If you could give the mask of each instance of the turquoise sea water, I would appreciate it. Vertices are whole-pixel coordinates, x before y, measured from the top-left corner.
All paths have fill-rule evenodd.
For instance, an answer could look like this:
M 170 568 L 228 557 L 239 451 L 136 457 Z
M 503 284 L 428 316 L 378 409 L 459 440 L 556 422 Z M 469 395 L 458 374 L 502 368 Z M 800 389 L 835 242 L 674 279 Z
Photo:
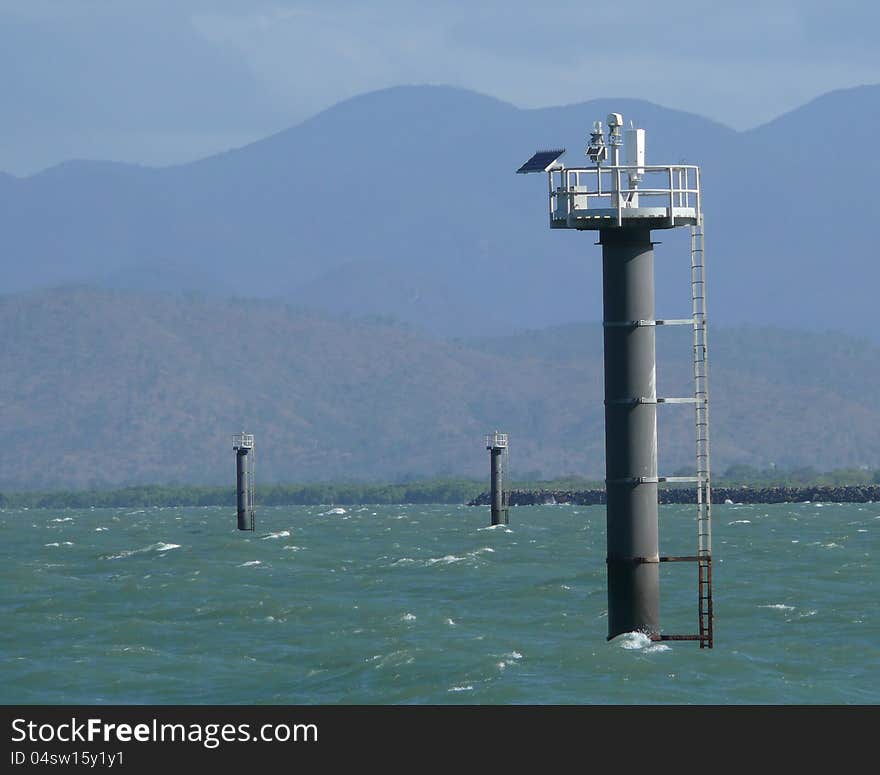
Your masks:
M 4 704 L 167 704 L 466 703 L 471 704 L 722 703 L 880 703 L 880 504 L 717 505 L 714 511 L 715 648 L 702 650 L 692 643 L 652 644 L 635 633 L 606 642 L 604 507 L 547 506 L 512 508 L 509 527 L 488 528 L 488 509 L 459 506 L 293 507 L 258 509 L 256 533 L 239 533 L 230 509 L 7 510 L 0 512 L 4 559 L 0 570 L 0 701 Z M 696 628 L 696 568 L 688 563 L 662 565 L 663 631 L 692 633 Z M 695 542 L 694 509 L 683 506 L 661 507 L 661 553 L 691 553 Z

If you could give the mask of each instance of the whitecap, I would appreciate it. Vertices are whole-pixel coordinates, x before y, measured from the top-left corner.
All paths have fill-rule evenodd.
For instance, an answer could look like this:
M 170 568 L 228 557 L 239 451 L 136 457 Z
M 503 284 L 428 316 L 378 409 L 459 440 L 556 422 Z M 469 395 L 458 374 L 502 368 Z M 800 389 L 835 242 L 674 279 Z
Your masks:
M 300 551 L 304 548 L 299 546 L 293 545 L 284 545 L 282 548 L 285 550 L 298 551 Z
M 347 513 L 344 508 L 336 507 L 338 508 L 333 508 L 322 514 L 323 515 L 339 515 Z
M 253 561 L 249 561 L 241 564 L 236 567 L 244 567 L 261 565 L 262 564 L 260 560 L 255 560 Z
M 775 604 L 769 604 L 758 606 L 764 608 L 780 610 L 794 610 L 794 606 L 784 604 L 779 603 Z
M 104 527 L 96 527 L 95 529 L 95 533 L 96 532 L 108 531 L 108 528 Z
M 741 524 L 751 524 L 751 520 L 734 520 L 736 521 L 729 522 L 728 525 Z
M 161 542 L 155 546 L 156 551 L 163 552 L 175 549 L 180 547 L 180 545 L 171 543 Z
M 522 659 L 522 654 L 516 651 L 513 651 L 509 653 L 501 656 L 511 660 L 518 660 Z
M 282 537 L 290 537 L 290 531 L 286 530 L 268 534 L 262 537 L 261 540 L 274 539 Z
M 447 618 L 446 621 L 446 623 L 450 626 L 456 626 L 456 622 L 451 618 Z
M 50 543 L 44 544 L 45 547 L 58 547 L 61 545 L 57 542 L 54 542 Z
M 446 691 L 450 692 L 454 692 L 473 691 L 473 685 L 464 685 L 462 686 L 453 686 Z
M 733 505 L 734 502 L 730 499 L 729 498 L 724 500 L 724 504 L 727 505 Z
M 437 563 L 450 564 L 457 562 L 460 562 L 466 559 L 465 557 L 461 557 L 453 555 L 447 555 L 440 558 L 430 558 L 427 562 L 432 565 Z
M 405 613 L 400 617 L 402 621 L 413 621 L 417 618 L 414 614 L 410 613 Z
M 642 632 L 635 632 L 624 633 L 620 638 L 620 645 L 623 649 L 630 650 L 639 650 L 649 648 L 653 643 L 648 635 Z
M 74 518 L 68 517 L 64 517 L 66 518 L 56 518 L 51 520 L 51 522 L 55 523 L 72 522 Z

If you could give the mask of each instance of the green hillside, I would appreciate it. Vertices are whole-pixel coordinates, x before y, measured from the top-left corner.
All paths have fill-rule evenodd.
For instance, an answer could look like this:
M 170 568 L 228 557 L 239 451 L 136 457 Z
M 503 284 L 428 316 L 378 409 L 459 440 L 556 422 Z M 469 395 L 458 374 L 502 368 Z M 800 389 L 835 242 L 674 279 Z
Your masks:
M 601 478 L 603 467 L 601 327 L 595 324 L 570 325 L 495 339 L 444 341 L 389 321 L 330 319 L 269 302 L 199 300 L 71 288 L 0 298 L 0 426 L 6 429 L 0 490 L 106 487 L 146 483 L 224 484 L 232 478 L 231 434 L 244 428 L 257 435 L 257 482 L 384 481 L 463 477 L 480 480 L 487 466 L 483 435 L 496 427 L 510 433 L 513 476 L 522 480 L 571 475 Z M 841 336 L 766 330 L 711 330 L 712 454 L 716 472 L 735 464 L 830 469 L 880 465 L 880 411 L 871 389 L 880 382 L 880 347 Z M 658 332 L 658 383 L 661 394 L 686 394 L 690 352 L 687 331 Z M 691 414 L 687 407 L 664 407 L 660 420 L 662 469 L 667 473 L 684 468 L 692 458 Z

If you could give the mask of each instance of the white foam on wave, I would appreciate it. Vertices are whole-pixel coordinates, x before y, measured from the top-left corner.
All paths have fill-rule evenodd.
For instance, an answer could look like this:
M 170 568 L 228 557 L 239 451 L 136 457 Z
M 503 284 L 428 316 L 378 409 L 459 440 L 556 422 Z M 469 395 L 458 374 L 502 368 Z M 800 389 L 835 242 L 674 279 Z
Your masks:
M 238 565 L 237 567 L 245 567 L 261 565 L 263 563 L 259 560 L 256 560 L 252 561 L 248 561 Z
M 495 664 L 500 671 L 504 671 L 507 667 L 515 665 L 518 661 L 522 659 L 522 654 L 516 651 L 512 651 L 501 655 L 501 660 Z
M 451 618 L 447 618 L 446 621 L 447 625 L 452 626 L 456 626 L 456 622 Z
M 51 522 L 56 523 L 70 522 L 74 521 L 72 517 L 67 517 L 63 518 L 56 518 L 51 520 Z
M 336 507 L 329 510 L 321 515 L 339 515 L 347 513 L 345 509 L 340 507 Z
M 620 643 L 620 647 L 626 650 L 640 651 L 644 653 L 660 653 L 672 651 L 671 647 L 663 643 L 656 643 L 646 634 L 642 632 L 630 632 L 619 636 Z
M 450 564 L 463 561 L 467 558 L 449 554 L 439 558 L 430 558 L 427 560 L 427 564 L 431 565 L 439 563 L 446 564 Z
M 58 547 L 61 545 L 57 542 L 51 542 L 53 543 L 47 543 L 43 545 L 46 547 Z
M 778 603 L 774 604 L 765 604 L 758 607 L 779 610 L 784 610 L 788 611 L 790 610 L 794 610 L 794 606 Z
M 142 548 L 133 550 L 126 550 L 114 555 L 103 558 L 112 560 L 119 559 L 123 559 L 135 555 L 151 552 L 158 552 L 163 553 L 175 549 L 180 548 L 180 545 L 166 542 L 159 542 Z
M 652 642 L 649 636 L 642 632 L 629 632 L 620 636 L 620 647 L 626 650 L 638 650 L 645 649 L 651 646 Z
M 95 530 L 95 532 L 99 532 L 108 531 L 109 529 L 105 527 L 96 527 Z
M 417 617 L 413 614 L 408 612 L 406 613 L 405 613 L 400 617 L 402 621 L 414 621 Z
M 285 550 L 296 551 L 300 551 L 304 548 L 299 546 L 293 545 L 285 545 L 282 548 Z
M 291 531 L 285 530 L 277 532 L 268 534 L 262 537 L 261 540 L 276 539 L 282 537 L 289 537 Z
M 736 521 L 729 522 L 728 525 L 741 524 L 751 524 L 751 520 L 734 520 Z
M 460 686 L 455 686 L 451 687 L 446 691 L 450 692 L 454 692 L 473 691 L 473 685 L 464 685 Z

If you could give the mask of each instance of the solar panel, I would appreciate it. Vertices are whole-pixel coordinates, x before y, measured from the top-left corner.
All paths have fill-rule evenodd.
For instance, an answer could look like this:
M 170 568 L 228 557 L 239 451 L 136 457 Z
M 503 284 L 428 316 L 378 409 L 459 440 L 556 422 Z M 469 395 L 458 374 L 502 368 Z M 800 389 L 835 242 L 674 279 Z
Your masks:
M 554 150 L 546 150 L 537 152 L 516 171 L 517 173 L 546 172 L 551 165 L 562 155 L 565 153 L 565 149 L 558 149 Z

